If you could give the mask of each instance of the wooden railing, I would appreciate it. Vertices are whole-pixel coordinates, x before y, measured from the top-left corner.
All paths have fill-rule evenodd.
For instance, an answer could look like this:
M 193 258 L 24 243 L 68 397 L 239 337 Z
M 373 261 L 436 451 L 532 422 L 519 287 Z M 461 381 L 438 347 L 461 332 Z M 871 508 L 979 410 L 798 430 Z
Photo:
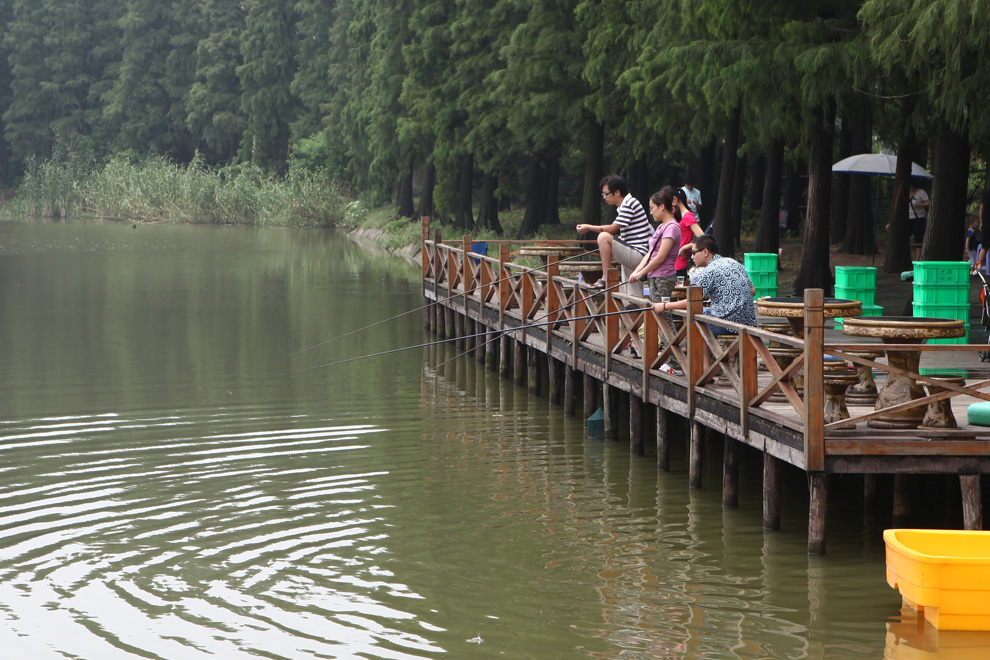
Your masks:
M 822 471 L 830 438 L 848 438 L 853 433 L 842 429 L 897 410 L 926 406 L 930 402 L 957 396 L 969 396 L 990 401 L 989 380 L 962 387 L 911 372 L 904 374 L 922 383 L 936 385 L 944 391 L 924 398 L 826 425 L 823 413 L 825 396 L 823 363 L 826 354 L 882 372 L 895 373 L 895 367 L 850 353 L 890 348 L 879 344 L 826 344 L 824 340 L 824 296 L 821 290 L 806 290 L 804 316 L 805 338 L 793 337 L 704 315 L 700 287 L 688 287 L 688 310 L 673 313 L 680 321 L 673 326 L 643 299 L 618 293 L 618 271 L 607 270 L 604 293 L 559 276 L 559 260 L 550 256 L 545 267 L 535 268 L 510 262 L 510 242 L 488 241 L 489 248 L 498 245 L 497 257 L 471 253 L 471 238 L 445 245 L 438 230 L 432 239 L 423 236 L 423 288 L 432 291 L 439 302 L 455 302 L 467 312 L 469 305 L 497 312 L 500 330 L 523 342 L 528 329 L 541 328 L 548 335 L 570 344 L 573 364 L 577 365 L 581 348 L 603 354 L 606 376 L 618 362 L 642 368 L 642 381 L 635 386 L 642 398 L 647 398 L 651 379 L 668 379 L 686 387 L 688 416 L 694 415 L 699 397 L 711 397 L 739 408 L 738 430 L 745 439 L 755 416 L 785 428 L 804 438 L 805 469 Z M 892 348 L 919 351 L 977 351 L 986 347 L 973 345 L 905 345 Z M 777 359 L 767 345 L 771 341 L 797 350 L 792 362 Z M 729 328 L 739 334 L 721 344 L 712 334 L 711 326 Z M 784 409 L 771 410 L 764 405 L 779 392 Z M 675 363 L 684 375 L 660 372 L 661 365 Z M 714 387 L 709 382 L 720 373 L 728 380 L 728 387 Z M 639 359 L 620 354 L 629 343 L 637 349 Z M 801 371 L 805 377 L 803 390 L 795 386 L 794 379 Z M 757 378 L 760 362 L 767 368 L 768 378 Z M 704 351 L 711 354 L 710 366 L 705 367 Z M 957 433 L 974 438 L 974 431 Z

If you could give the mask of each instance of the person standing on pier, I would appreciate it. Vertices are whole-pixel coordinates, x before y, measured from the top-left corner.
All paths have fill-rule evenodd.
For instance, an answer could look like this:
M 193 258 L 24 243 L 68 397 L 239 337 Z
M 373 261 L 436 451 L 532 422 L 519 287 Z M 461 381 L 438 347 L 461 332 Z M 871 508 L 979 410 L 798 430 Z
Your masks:
M 653 233 L 653 229 L 640 202 L 633 196 L 629 194 L 625 179 L 616 175 L 608 175 L 601 180 L 602 196 L 606 203 L 618 207 L 617 216 L 612 224 L 604 225 L 577 224 L 576 228 L 577 232 L 583 234 L 590 231 L 598 232 L 597 242 L 601 260 L 603 277 L 607 269 L 611 267 L 613 259 L 621 265 L 623 282 L 628 282 L 630 274 L 640 263 L 648 248 L 648 243 Z M 606 285 L 605 279 L 601 279 L 592 286 L 597 289 L 604 289 Z M 642 295 L 642 289 L 628 291 L 631 295 Z

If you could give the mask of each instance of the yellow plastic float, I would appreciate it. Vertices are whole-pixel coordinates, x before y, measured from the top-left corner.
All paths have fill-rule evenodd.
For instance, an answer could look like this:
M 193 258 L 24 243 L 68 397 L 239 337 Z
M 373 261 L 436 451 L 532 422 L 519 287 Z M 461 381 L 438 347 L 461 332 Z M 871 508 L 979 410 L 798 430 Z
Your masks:
M 886 548 L 886 574 L 888 585 L 899 590 L 905 603 L 921 613 L 931 625 L 940 630 L 990 630 L 990 532 L 973 531 L 913 529 L 889 529 L 884 532 Z

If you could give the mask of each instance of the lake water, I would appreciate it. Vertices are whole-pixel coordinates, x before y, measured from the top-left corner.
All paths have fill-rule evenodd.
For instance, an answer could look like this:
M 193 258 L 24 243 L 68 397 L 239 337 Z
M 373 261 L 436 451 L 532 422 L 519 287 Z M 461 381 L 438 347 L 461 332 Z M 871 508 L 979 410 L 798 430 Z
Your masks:
M 338 364 L 331 363 L 432 341 L 423 331 L 418 268 L 400 259 L 376 254 L 333 232 L 91 223 L 3 222 L 0 233 L 0 658 L 8 659 L 254 658 L 835 658 L 953 658 L 952 649 L 990 647 L 986 636 L 941 636 L 900 615 L 900 598 L 884 581 L 883 520 L 863 513 L 853 487 L 835 489 L 826 557 L 806 556 L 806 487 L 801 473 L 786 470 L 782 531 L 761 530 L 759 457 L 744 452 L 740 509 L 721 509 L 719 451 L 710 451 L 703 490 L 688 489 L 682 443 L 676 443 L 672 472 L 657 474 L 655 456 L 629 457 L 628 444 L 586 440 L 583 422 L 444 347 L 420 348 Z

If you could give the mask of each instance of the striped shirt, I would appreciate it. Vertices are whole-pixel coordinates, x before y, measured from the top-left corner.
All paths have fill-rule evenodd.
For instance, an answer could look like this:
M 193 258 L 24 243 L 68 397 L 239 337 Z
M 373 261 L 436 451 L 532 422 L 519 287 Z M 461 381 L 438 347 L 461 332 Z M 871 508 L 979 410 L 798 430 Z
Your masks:
M 614 222 L 620 226 L 618 238 L 641 254 L 646 254 L 649 240 L 653 233 L 653 229 L 640 202 L 632 194 L 627 194 L 618 208 L 617 216 Z

